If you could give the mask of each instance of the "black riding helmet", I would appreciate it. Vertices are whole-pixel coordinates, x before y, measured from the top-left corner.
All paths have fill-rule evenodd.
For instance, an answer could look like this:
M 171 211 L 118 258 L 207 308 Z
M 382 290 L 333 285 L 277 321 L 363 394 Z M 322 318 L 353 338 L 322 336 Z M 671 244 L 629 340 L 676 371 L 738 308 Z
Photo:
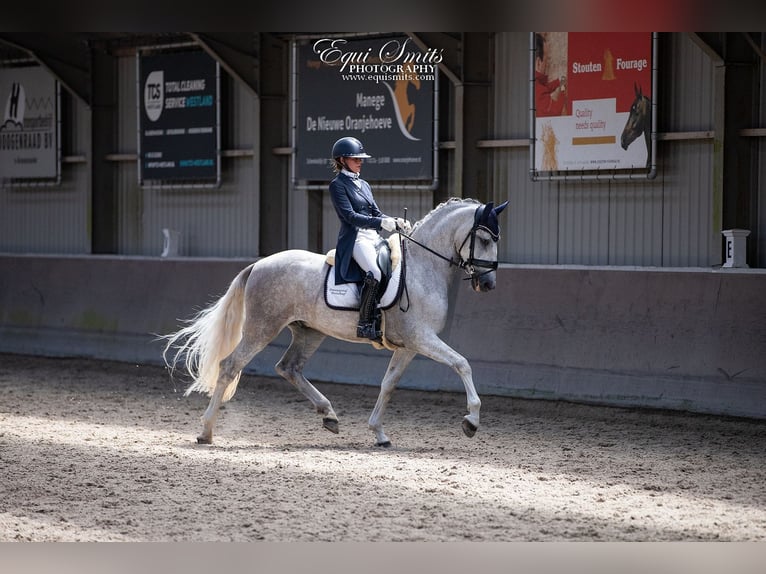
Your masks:
M 347 136 L 336 141 L 332 148 L 332 157 L 336 159 L 341 157 L 360 158 L 369 158 L 373 157 L 366 153 L 362 144 L 359 140 L 353 137 Z

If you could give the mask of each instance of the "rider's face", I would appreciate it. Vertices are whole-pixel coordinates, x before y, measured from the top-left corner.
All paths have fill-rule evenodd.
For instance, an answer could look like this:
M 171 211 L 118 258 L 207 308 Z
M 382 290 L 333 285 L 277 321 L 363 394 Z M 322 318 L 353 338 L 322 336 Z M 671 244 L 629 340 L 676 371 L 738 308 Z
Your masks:
M 346 168 L 350 171 L 354 173 L 360 173 L 363 160 L 362 158 L 353 158 L 349 157 L 345 158 L 345 162 Z

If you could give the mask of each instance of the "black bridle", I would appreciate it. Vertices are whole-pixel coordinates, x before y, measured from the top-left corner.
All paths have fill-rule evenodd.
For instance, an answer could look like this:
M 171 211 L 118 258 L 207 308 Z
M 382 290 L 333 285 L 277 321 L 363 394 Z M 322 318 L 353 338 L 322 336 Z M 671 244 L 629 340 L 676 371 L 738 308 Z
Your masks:
M 455 264 L 466 272 L 469 277 L 464 279 L 477 279 L 482 276 L 498 269 L 498 260 L 492 261 L 474 258 L 474 250 L 477 230 L 485 230 L 496 244 L 499 239 L 499 234 L 495 234 L 488 227 L 481 225 L 475 224 L 472 228 L 457 251 L 458 256 L 461 260 Z M 463 260 L 460 254 L 466 242 L 470 239 L 469 256 L 467 260 Z M 487 270 L 482 272 L 478 272 L 477 268 Z
M 475 258 L 474 255 L 476 236 L 477 231 L 482 230 L 486 231 L 495 243 L 499 240 L 499 234 L 493 232 L 487 227 L 479 223 L 479 213 L 481 206 L 475 211 L 474 224 L 468 233 L 458 249 L 456 249 L 457 259 L 451 257 L 447 257 L 437 252 L 416 240 L 409 235 L 403 232 L 401 228 L 397 225 L 397 232 L 402 236 L 424 249 L 450 264 L 462 269 L 468 276 L 464 280 L 475 280 L 484 275 L 496 270 L 498 267 L 498 262 Z M 463 248 L 470 238 L 469 255 L 468 259 L 464 259 L 461 254 Z

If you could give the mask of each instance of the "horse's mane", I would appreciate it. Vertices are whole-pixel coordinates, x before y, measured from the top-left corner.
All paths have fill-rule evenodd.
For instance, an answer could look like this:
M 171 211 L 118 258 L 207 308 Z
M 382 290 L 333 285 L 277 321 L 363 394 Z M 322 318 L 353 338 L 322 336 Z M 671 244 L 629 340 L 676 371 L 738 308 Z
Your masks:
M 437 212 L 446 211 L 451 211 L 460 206 L 467 204 L 480 204 L 480 201 L 470 198 L 464 198 L 452 197 L 438 205 L 421 219 L 415 223 L 412 230 L 413 232 L 422 225 L 434 217 Z

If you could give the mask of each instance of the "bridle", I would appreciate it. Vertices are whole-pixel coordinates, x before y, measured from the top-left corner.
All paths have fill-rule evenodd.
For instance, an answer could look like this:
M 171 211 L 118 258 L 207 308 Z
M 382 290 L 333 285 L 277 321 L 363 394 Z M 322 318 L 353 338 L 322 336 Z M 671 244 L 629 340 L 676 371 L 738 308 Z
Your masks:
M 486 231 L 490 236 L 493 242 L 497 243 L 499 239 L 499 234 L 493 233 L 488 227 L 475 223 L 457 251 L 458 256 L 460 260 L 454 264 L 463 269 L 468 276 L 463 279 L 477 279 L 482 276 L 498 269 L 498 260 L 492 261 L 481 259 L 474 258 L 474 250 L 477 231 L 482 230 Z M 462 259 L 461 253 L 465 243 L 470 239 L 469 256 L 467 260 Z M 486 270 L 482 272 L 478 272 L 477 268 Z
M 475 258 L 474 254 L 475 250 L 476 233 L 480 230 L 485 230 L 496 244 L 499 239 L 499 233 L 495 233 L 486 226 L 480 223 L 479 224 L 482 206 L 479 206 L 476 210 L 474 216 L 474 224 L 464 239 L 459 248 L 456 249 L 457 259 L 451 257 L 447 257 L 437 252 L 416 240 L 409 235 L 403 232 L 397 223 L 397 232 L 402 236 L 429 252 L 443 260 L 463 270 L 468 276 L 463 280 L 476 280 L 480 277 L 498 269 L 498 262 Z M 468 259 L 464 259 L 461 254 L 463 248 L 470 239 Z

